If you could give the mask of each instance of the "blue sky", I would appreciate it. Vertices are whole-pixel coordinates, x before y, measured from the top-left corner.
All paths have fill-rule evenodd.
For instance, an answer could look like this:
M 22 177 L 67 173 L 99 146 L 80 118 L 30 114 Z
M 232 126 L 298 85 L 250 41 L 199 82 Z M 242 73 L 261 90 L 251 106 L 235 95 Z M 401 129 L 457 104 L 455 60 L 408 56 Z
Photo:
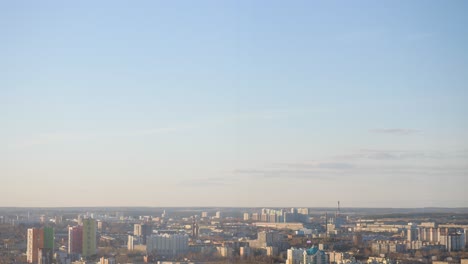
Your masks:
M 343 206 L 386 207 L 468 206 L 468 51 L 468 4 L 463 1 L 357 1 L 138 1 L 84 1 L 74 2 L 48 1 L 9 1 L 0 3 L 0 101 L 0 174 L 2 178 L 1 206 L 312 206 L 332 206 L 341 199 Z

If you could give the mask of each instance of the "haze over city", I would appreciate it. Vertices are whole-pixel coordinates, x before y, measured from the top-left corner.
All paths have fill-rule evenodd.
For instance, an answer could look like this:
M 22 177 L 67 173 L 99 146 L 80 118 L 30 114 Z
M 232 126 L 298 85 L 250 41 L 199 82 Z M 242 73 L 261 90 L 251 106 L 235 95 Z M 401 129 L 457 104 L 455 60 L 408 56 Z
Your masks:
M 468 207 L 468 163 L 468 2 L 464 1 L 291 1 L 82 1 L 70 2 L 48 1 L 1 1 L 0 8 L 0 170 L 1 179 L 0 207 L 144 206 L 333 207 L 339 199 L 344 207 Z

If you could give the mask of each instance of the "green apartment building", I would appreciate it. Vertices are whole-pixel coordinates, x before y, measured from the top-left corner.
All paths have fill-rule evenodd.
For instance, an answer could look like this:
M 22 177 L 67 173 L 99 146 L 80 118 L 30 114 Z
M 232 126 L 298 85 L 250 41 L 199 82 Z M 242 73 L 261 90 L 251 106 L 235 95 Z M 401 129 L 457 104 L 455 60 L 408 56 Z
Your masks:
M 83 240 L 82 247 L 82 256 L 84 257 L 88 257 L 96 254 L 96 221 L 93 219 L 89 218 L 87 219 L 83 219 L 83 232 L 82 236 Z

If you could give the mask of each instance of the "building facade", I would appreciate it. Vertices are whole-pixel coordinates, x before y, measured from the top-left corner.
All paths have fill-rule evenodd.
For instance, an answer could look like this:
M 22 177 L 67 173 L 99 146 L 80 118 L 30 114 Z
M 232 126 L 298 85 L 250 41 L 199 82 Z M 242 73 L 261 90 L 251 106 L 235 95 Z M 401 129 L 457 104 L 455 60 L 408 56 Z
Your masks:
M 54 232 L 53 228 L 49 227 L 44 227 L 42 228 L 31 228 L 27 230 L 27 250 L 26 254 L 28 263 L 48 263 L 47 260 L 52 259 L 51 253 L 53 253 L 54 245 Z
M 27 230 L 27 262 L 30 263 L 37 263 L 38 259 L 38 252 L 39 248 L 43 248 L 43 230 L 41 229 L 35 228 L 31 228 Z
M 155 235 L 148 236 L 147 245 L 147 253 L 150 254 L 160 255 L 167 256 L 175 256 L 179 254 L 187 252 L 188 248 L 188 242 L 189 238 L 188 235 L 174 234 L 159 234 Z
M 96 245 L 97 235 L 96 228 L 97 228 L 95 219 L 90 218 L 86 218 L 88 219 L 83 219 L 83 233 L 82 238 L 83 236 L 82 245 L 82 256 L 84 257 L 88 257 L 96 254 Z
M 329 257 L 327 253 L 323 251 L 318 249 L 318 247 L 314 246 L 308 249 L 298 249 L 294 248 L 288 249 L 287 253 L 287 257 L 286 264 L 329 264 Z
M 72 227 L 68 227 L 68 253 L 71 254 L 80 254 L 82 253 L 83 233 L 83 227 L 81 226 L 76 226 Z

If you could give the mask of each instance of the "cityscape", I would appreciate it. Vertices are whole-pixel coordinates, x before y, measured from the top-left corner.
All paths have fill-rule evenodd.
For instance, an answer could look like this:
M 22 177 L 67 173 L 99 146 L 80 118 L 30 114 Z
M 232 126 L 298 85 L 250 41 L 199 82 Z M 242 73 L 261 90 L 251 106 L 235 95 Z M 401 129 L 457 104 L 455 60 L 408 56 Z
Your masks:
M 80 264 L 91 263 L 109 264 L 116 263 L 229 263 L 348 264 L 431 263 L 437 264 L 450 263 L 468 264 L 467 238 L 468 226 L 468 208 L 448 209 L 438 208 L 406 209 L 341 208 L 339 200 L 336 208 L 49 208 L 3 208 L 0 217 L 0 238 L 3 242 L 0 253 L 0 263 Z
M 0 264 L 415 264 L 468 264 L 468 0 L 195 0 L 87 0 L 71 1 L 49 0 L 0 0 Z

